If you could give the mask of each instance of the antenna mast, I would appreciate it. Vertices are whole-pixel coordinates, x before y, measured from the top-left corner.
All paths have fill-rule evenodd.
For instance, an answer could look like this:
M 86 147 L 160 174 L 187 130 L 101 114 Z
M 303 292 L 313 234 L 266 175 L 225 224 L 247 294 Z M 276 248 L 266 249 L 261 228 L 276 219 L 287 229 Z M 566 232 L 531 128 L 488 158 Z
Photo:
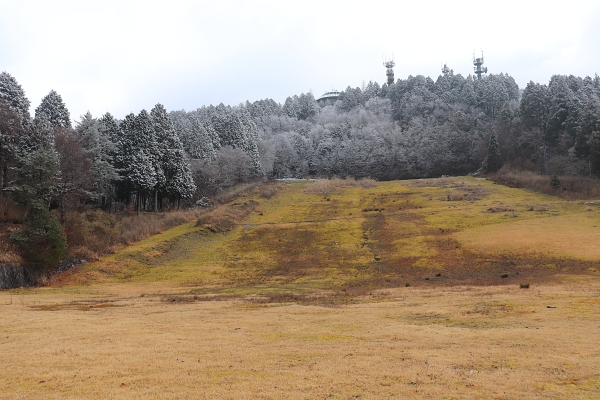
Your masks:
M 383 65 L 386 69 L 387 81 L 388 86 L 394 83 L 394 71 L 393 69 L 395 65 L 394 58 L 392 54 L 392 59 L 388 61 L 384 60 Z
M 448 76 L 453 74 L 453 70 L 448 67 L 447 64 L 444 64 L 442 69 L 441 70 L 444 76 Z
M 475 58 L 475 52 L 473 55 L 473 59 L 474 71 L 477 76 L 477 79 L 480 80 L 482 74 L 487 74 L 488 69 L 487 67 L 481 68 L 484 63 L 483 51 L 481 51 L 481 58 Z

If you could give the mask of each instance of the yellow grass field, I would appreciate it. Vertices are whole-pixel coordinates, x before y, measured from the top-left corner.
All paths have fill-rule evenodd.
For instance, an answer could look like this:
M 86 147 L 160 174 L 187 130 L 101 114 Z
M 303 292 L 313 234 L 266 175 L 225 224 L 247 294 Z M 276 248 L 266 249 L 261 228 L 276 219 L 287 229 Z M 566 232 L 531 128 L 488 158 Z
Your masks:
M 424 398 L 447 399 L 600 398 L 600 203 L 566 201 L 473 178 L 449 178 L 368 184 L 343 181 L 278 183 L 278 193 L 265 196 L 262 187 L 203 218 L 200 224 L 185 224 L 135 244 L 112 256 L 64 274 L 43 288 L 0 291 L 0 399 L 84 398 L 255 399 L 349 399 Z

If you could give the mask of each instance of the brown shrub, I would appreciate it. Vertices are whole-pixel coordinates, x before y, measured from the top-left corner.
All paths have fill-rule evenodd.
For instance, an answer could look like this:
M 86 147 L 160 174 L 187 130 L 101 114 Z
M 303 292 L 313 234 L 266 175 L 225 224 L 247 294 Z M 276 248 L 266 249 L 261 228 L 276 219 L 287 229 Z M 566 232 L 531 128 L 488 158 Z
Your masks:
M 453 201 L 460 201 L 465 200 L 466 195 L 464 192 L 456 190 L 454 190 L 448 194 L 448 200 Z
M 88 211 L 79 213 L 75 212 L 66 214 L 65 231 L 67 238 L 69 255 L 87 259 L 95 259 L 114 252 L 126 245 L 131 244 L 197 218 L 200 214 L 207 211 L 198 209 L 178 211 L 166 213 L 143 213 L 139 216 L 131 215 L 126 211 L 122 213 L 111 214 L 98 210 Z
M 358 181 L 358 185 L 363 188 L 371 188 L 376 186 L 377 184 L 376 180 L 375 180 L 371 178 L 363 178 Z
M 200 216 L 197 220 L 196 226 L 204 226 L 214 232 L 228 232 L 236 226 L 258 206 L 257 202 L 252 200 L 241 204 L 234 204 L 227 206 L 220 206 L 210 212 Z
M 551 177 L 546 175 L 540 175 L 530 171 L 519 171 L 508 169 L 501 169 L 501 170 L 495 174 L 489 176 L 488 178 L 496 183 L 511 187 L 524 188 L 541 193 L 552 195 L 567 199 L 595 199 L 600 197 L 600 179 L 580 176 L 562 176 L 558 177 L 561 183 L 557 189 L 550 184 Z
M 269 199 L 271 198 L 281 190 L 283 186 L 279 184 L 269 184 L 265 189 L 261 191 L 260 196 L 264 198 Z

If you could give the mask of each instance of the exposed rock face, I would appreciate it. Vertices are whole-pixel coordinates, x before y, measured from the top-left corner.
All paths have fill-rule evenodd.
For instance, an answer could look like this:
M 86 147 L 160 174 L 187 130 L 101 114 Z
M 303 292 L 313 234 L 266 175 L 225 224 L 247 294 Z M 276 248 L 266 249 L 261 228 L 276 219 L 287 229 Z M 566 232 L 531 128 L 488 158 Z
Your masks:
M 42 273 L 38 265 L 18 264 L 0 264 L 0 289 L 14 288 L 26 286 L 32 286 L 36 285 Z
M 0 289 L 6 289 L 30 286 L 36 286 L 44 275 L 48 276 L 39 265 L 33 264 L 4 264 L 0 263 Z M 57 274 L 68 270 L 86 261 L 86 260 L 75 257 L 68 257 L 60 262 L 54 269 L 52 274 Z

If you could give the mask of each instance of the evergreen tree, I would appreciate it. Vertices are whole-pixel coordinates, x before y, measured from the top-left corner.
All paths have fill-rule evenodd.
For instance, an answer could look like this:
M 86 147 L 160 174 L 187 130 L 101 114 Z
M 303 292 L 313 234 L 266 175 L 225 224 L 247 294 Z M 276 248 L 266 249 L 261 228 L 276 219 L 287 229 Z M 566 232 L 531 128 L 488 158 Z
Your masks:
M 551 80 L 548 86 L 549 94 L 548 116 L 546 128 L 546 138 L 549 144 L 552 145 L 556 144 L 560 134 L 564 132 L 567 119 L 569 115 L 569 106 L 572 102 L 574 94 L 568 84 L 568 81 L 565 76 L 554 75 Z
M 11 168 L 16 161 L 20 143 L 23 137 L 27 134 L 26 130 L 28 127 L 30 118 L 29 111 L 30 103 L 23 90 L 14 77 L 4 71 L 0 73 L 0 181 L 0 197 L 3 197 L 10 180 L 12 179 Z
M 52 89 L 42 100 L 41 103 L 35 111 L 35 117 L 37 118 L 42 114 L 44 114 L 51 124 L 56 127 L 71 128 L 70 114 L 63 101 L 61 96 Z
M 22 249 L 27 260 L 42 264 L 43 268 L 52 267 L 65 257 L 67 248 L 67 241 L 61 226 L 55 217 L 51 215 L 45 206 L 34 210 L 27 221 L 25 229 L 21 231 L 17 231 L 11 234 L 11 240 L 18 244 Z
M 42 147 L 36 148 L 31 151 L 25 152 L 18 157 L 18 165 L 14 167 L 17 177 L 7 189 L 14 201 L 26 205 L 28 210 L 32 208 L 40 209 L 44 208 L 48 209 L 51 201 L 55 196 L 57 192 L 57 186 L 60 178 L 59 167 L 59 156 L 53 146 L 51 147 Z
M 182 145 L 176 133 L 172 123 L 165 109 L 161 104 L 157 104 L 151 111 L 151 115 L 156 136 L 156 140 L 159 147 L 159 156 L 160 168 L 163 172 L 165 179 L 163 183 L 159 182 L 161 190 L 165 192 L 169 197 L 173 197 L 178 200 L 181 198 L 190 198 L 194 193 L 196 189 L 195 185 L 193 181 L 189 165 L 185 157 Z M 155 212 L 156 210 L 156 200 L 155 202 Z
M 158 161 L 150 151 L 152 147 L 151 143 L 155 142 L 152 123 L 146 111 L 141 118 L 136 116 L 132 113 L 126 116 L 120 126 L 122 132 L 122 136 L 118 144 L 119 149 L 117 159 L 117 165 L 121 172 L 126 191 L 129 193 L 133 191 L 136 195 L 136 203 L 138 214 L 141 210 L 142 206 L 143 195 L 153 190 L 159 182 L 155 165 L 158 165 Z
M 530 81 L 527 85 L 523 92 L 519 110 L 526 128 L 531 128 L 537 127 L 541 129 L 545 128 L 548 112 L 548 96 L 547 87 Z
M 291 118 L 298 118 L 298 101 L 297 96 L 293 96 L 295 97 L 287 97 L 283 106 L 282 111 L 284 114 Z
M 500 156 L 500 150 L 499 146 L 498 139 L 496 132 L 492 132 L 489 142 L 487 155 L 485 159 L 482 164 L 482 169 L 487 172 L 494 172 L 498 171 L 502 164 Z
M 12 177 L 11 168 L 14 164 L 18 149 L 19 142 L 25 131 L 18 113 L 13 110 L 3 103 L 0 103 L 0 197 L 4 197 L 4 191 Z M 4 213 L 7 214 L 7 208 Z
M 41 148 L 54 148 L 54 128 L 45 114 L 40 114 L 30 123 L 25 131 L 25 134 L 20 137 L 18 148 L 20 154 L 29 153 Z
M 298 98 L 297 109 L 298 109 L 297 113 L 297 117 L 300 119 L 305 120 L 314 116 L 315 116 L 320 108 L 312 93 L 308 93 L 306 94 L 302 93 Z
M 112 197 L 113 187 L 114 182 L 118 180 L 119 176 L 114 164 L 113 159 L 116 150 L 116 146 L 109 140 L 110 130 L 107 130 L 107 135 L 102 133 L 103 122 L 96 119 L 88 111 L 79 121 L 75 130 L 79 144 L 88 157 L 91 163 L 91 169 L 92 191 L 93 197 L 100 198 L 103 207 L 106 207 Z M 107 116 L 105 124 L 108 123 L 113 130 L 116 126 L 116 122 L 111 120 L 111 116 Z
M 94 197 L 93 188 L 94 180 L 93 182 L 94 175 L 92 172 L 92 163 L 87 152 L 81 147 L 76 133 L 71 130 L 62 129 L 56 131 L 55 140 L 55 147 L 59 157 L 59 179 L 56 186 L 56 195 L 60 208 L 60 222 L 64 226 L 66 221 L 65 217 L 68 209 L 77 207 L 85 201 Z
M 215 149 L 215 144 L 213 138 L 215 133 L 211 126 L 206 126 L 198 119 L 194 119 L 192 122 L 192 133 L 189 137 L 188 145 L 186 149 L 191 158 L 203 160 L 214 160 L 217 154 L 217 149 Z
M 23 123 L 29 122 L 30 118 L 29 110 L 30 102 L 25 95 L 23 90 L 14 77 L 4 71 L 0 73 L 0 102 L 6 105 L 11 110 L 17 113 Z

